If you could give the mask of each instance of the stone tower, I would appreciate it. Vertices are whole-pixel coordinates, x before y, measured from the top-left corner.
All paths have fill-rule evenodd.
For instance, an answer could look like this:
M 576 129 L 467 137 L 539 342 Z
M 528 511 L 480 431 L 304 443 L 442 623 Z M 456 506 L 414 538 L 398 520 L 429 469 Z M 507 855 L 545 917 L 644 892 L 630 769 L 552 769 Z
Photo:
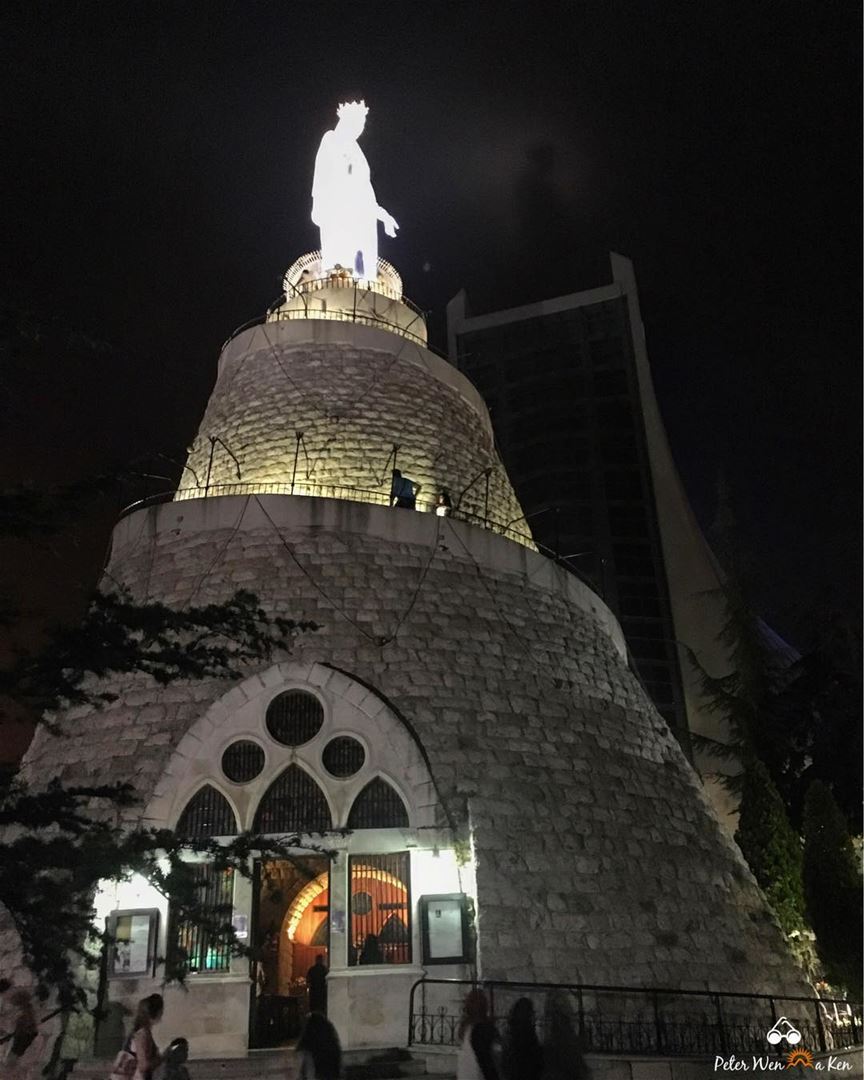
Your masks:
M 309 844 L 282 868 L 282 905 L 273 906 L 245 881 L 206 884 L 233 902 L 235 926 L 254 945 L 258 963 L 229 959 L 198 939 L 183 939 L 193 967 L 187 992 L 169 992 L 163 1036 L 186 1035 L 194 1053 L 236 1053 L 277 1038 L 285 1013 L 315 955 L 327 955 L 329 1012 L 347 1047 L 405 1045 L 411 988 L 422 976 L 793 994 L 805 987 L 739 851 L 721 828 L 676 740 L 629 670 L 621 629 L 602 601 L 576 577 L 537 550 L 494 447 L 488 413 L 472 383 L 427 346 L 424 317 L 403 300 L 399 275 L 382 260 L 375 281 L 320 267 L 313 253 L 288 270 L 284 304 L 230 338 L 179 489 L 170 501 L 131 509 L 115 527 L 106 581 L 124 584 L 140 602 L 156 598 L 176 607 L 228 598 L 240 587 L 255 591 L 266 611 L 322 624 L 281 661 L 251 669 L 239 686 L 210 681 L 159 688 L 140 677 L 113 680 L 117 700 L 102 710 L 74 709 L 64 738 L 40 731 L 25 762 L 25 776 L 134 783 L 147 821 L 197 836 L 300 831 Z M 104 888 L 99 911 L 128 922 L 154 911 L 155 956 L 184 934 L 161 898 L 135 880 Z M 161 984 L 151 961 L 124 957 L 108 966 L 108 1001 L 128 1004 Z M 393 468 L 419 486 L 414 507 L 390 505 Z M 330 861 L 313 854 L 323 846 L 336 853 Z

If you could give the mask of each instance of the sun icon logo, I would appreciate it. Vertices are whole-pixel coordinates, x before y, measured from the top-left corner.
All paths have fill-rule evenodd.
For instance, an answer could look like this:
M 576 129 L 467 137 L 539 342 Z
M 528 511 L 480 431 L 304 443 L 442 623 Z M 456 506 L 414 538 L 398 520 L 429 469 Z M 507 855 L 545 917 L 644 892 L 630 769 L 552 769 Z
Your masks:
M 786 1069 L 793 1068 L 800 1066 L 807 1068 L 814 1068 L 814 1063 L 813 1054 L 807 1049 L 800 1048 L 790 1051 L 787 1056 L 787 1062 Z

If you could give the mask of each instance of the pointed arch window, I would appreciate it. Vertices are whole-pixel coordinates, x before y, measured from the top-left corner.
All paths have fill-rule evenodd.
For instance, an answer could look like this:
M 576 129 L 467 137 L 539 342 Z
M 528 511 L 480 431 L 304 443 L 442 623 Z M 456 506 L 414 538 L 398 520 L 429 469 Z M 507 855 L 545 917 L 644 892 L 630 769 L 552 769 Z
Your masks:
M 408 814 L 401 798 L 392 786 L 380 777 L 376 777 L 362 789 L 354 801 L 348 818 L 347 827 L 353 829 L 400 827 L 407 828 L 409 824 Z
M 327 801 L 321 789 L 312 777 L 293 763 L 287 767 L 271 785 L 263 797 L 256 812 L 254 826 L 256 831 L 262 833 L 305 832 L 322 832 L 332 828 L 332 819 Z
M 225 797 L 216 789 L 208 784 L 203 787 L 190 799 L 180 817 L 176 829 L 178 835 L 187 839 L 207 839 L 214 836 L 228 836 L 237 834 L 237 823 L 234 813 Z

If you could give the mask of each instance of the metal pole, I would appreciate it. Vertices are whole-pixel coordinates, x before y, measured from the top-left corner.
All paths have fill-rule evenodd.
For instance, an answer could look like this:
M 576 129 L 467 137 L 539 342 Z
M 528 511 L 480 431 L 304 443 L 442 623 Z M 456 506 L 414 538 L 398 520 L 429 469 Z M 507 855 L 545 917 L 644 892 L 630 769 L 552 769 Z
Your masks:
M 489 495 L 490 480 L 491 470 L 487 469 L 485 479 L 484 510 L 484 527 L 488 527 Z
M 210 446 L 210 451 L 205 486 L 205 497 L 208 493 L 210 484 L 213 460 L 215 451 L 216 438 L 212 436 L 209 436 Z
M 304 434 L 303 432 L 298 431 L 296 434 L 296 442 L 291 481 L 290 493 L 293 494 L 299 455 L 300 444 Z
M 820 1048 L 823 1053 L 827 1050 L 827 1043 L 825 1030 L 822 1015 L 821 1004 L 817 999 L 814 1004 L 816 1015 Z
M 663 1034 L 662 1023 L 660 1013 L 659 999 L 657 993 L 653 991 L 652 996 L 652 1000 L 654 1015 L 656 1042 L 658 1052 L 663 1050 Z
M 720 996 L 715 994 L 713 997 L 715 1008 L 721 1049 L 725 1054 L 728 1049 L 721 1002 Z

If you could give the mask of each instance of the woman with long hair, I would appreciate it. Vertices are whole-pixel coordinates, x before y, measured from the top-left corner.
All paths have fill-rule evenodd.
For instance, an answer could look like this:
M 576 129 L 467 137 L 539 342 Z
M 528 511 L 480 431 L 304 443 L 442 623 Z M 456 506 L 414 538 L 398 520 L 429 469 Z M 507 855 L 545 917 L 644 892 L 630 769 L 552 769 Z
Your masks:
M 459 1048 L 457 1059 L 456 1080 L 499 1080 L 494 1055 L 494 1047 L 497 1041 L 497 1034 L 494 1024 L 489 1016 L 489 1008 L 485 993 L 479 989 L 474 989 L 467 994 L 463 1007 L 463 1014 L 459 1029 Z
M 517 1000 L 510 1012 L 502 1059 L 502 1072 L 506 1080 L 539 1080 L 543 1069 L 543 1050 L 536 1032 L 536 1018 L 534 1004 L 529 998 L 523 997 Z
M 299 1080 L 338 1080 L 341 1074 L 342 1054 L 338 1035 L 332 1023 L 319 1013 L 314 1012 L 309 1014 L 302 1034 L 296 1048 L 301 1055 Z
M 142 999 L 138 1004 L 131 1033 L 115 1061 L 110 1080 L 149 1080 L 153 1080 L 155 1071 L 161 1063 L 162 1059 L 152 1033 L 152 1028 L 162 1017 L 164 1009 L 164 1001 L 162 996 L 154 993 Z

